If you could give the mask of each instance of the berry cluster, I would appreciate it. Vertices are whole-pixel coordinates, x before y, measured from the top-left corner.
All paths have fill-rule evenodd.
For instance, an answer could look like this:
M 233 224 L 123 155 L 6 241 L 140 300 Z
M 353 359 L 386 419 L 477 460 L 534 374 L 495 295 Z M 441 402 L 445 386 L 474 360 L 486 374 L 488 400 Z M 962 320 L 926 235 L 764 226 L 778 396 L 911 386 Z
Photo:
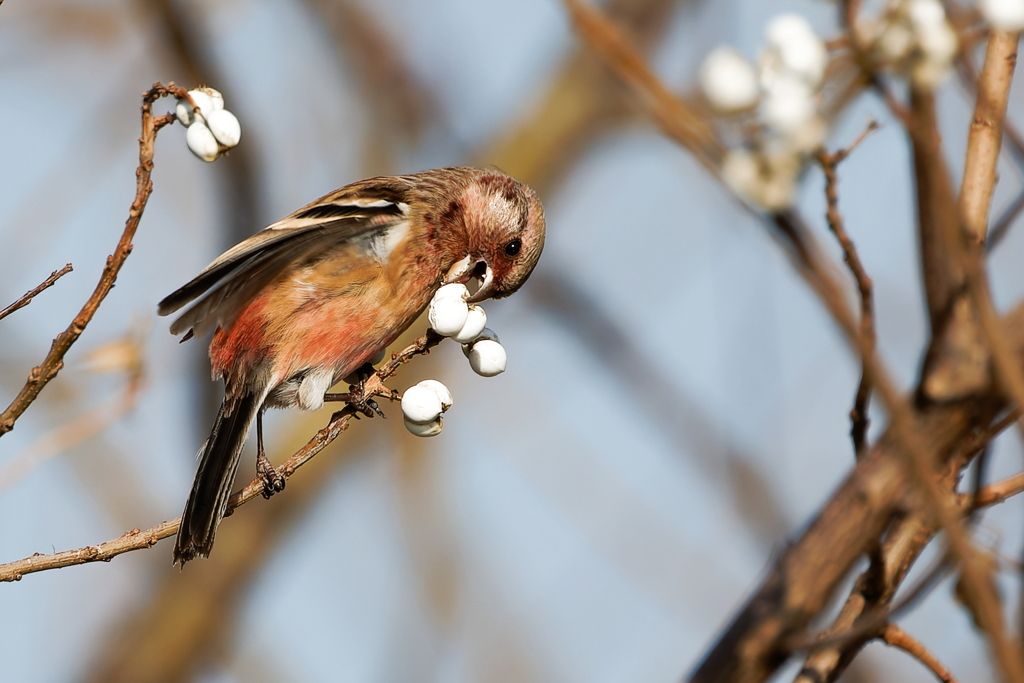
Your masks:
M 187 128 L 186 141 L 189 148 L 197 157 L 207 162 L 212 162 L 222 154 L 239 143 L 241 134 L 239 121 L 231 112 L 224 108 L 224 100 L 222 94 L 213 88 L 202 87 L 187 92 L 195 107 L 183 98 L 178 100 L 175 111 L 177 119 Z
M 465 285 L 456 283 L 442 286 L 433 297 L 428 312 L 428 320 L 433 330 L 442 336 L 449 337 L 461 344 L 473 370 L 482 376 L 491 377 L 504 372 L 507 362 L 507 355 L 496 334 L 486 326 L 487 317 L 482 307 L 467 302 L 470 294 Z M 408 389 L 403 395 L 401 403 L 406 426 L 411 433 L 424 437 L 437 435 L 442 430 L 442 414 L 452 406 L 452 396 L 446 386 L 437 380 L 427 379 Z
M 828 59 L 826 47 L 804 18 L 796 14 L 784 14 L 774 18 L 765 29 L 766 43 L 756 67 L 733 48 L 725 46 L 715 49 L 705 60 L 700 71 L 700 83 L 707 102 L 720 113 L 739 116 L 744 127 L 753 120 L 753 134 L 746 145 L 729 151 L 722 163 L 722 175 L 738 193 L 765 210 L 777 210 L 787 206 L 792 202 L 803 157 L 822 143 L 826 132 L 825 122 L 818 112 L 818 101 Z

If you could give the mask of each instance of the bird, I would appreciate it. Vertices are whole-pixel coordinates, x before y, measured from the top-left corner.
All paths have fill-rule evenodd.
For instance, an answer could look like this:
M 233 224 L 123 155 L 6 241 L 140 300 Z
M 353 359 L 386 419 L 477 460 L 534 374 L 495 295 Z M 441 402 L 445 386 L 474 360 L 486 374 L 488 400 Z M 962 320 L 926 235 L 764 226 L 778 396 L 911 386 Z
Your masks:
M 497 170 L 450 166 L 406 175 L 376 177 L 348 184 L 312 202 L 227 250 L 194 278 L 158 303 L 158 314 L 169 315 L 192 303 L 170 326 L 171 334 L 184 334 L 182 341 L 213 331 L 209 349 L 213 380 L 223 380 L 225 394 L 209 435 L 198 455 L 198 468 L 180 522 L 173 555 L 178 566 L 199 557 L 209 557 L 218 527 L 224 517 L 243 448 L 254 421 L 257 427 L 257 468 L 267 496 L 284 488 L 284 480 L 265 457 L 262 436 L 262 415 L 269 408 L 297 408 L 308 411 L 322 407 L 325 393 L 341 379 L 363 369 L 418 318 L 441 285 L 476 280 L 480 285 L 468 302 L 508 296 L 518 290 L 534 270 L 543 249 L 546 227 L 543 206 L 532 188 Z

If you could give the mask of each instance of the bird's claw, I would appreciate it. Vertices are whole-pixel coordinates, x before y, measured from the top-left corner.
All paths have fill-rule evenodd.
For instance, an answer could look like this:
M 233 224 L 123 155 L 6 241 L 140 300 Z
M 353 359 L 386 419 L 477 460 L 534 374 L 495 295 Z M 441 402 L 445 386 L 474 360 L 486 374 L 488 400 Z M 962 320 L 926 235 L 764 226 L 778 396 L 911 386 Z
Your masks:
M 263 490 L 262 494 L 265 499 L 269 499 L 273 495 L 284 490 L 286 483 L 285 477 L 277 471 L 263 452 L 257 453 L 257 473 L 261 480 L 263 485 Z
M 379 392 L 367 395 L 366 386 L 369 376 L 350 386 L 348 393 L 327 393 L 324 398 L 325 402 L 344 402 L 354 411 L 353 416 L 358 419 L 360 415 L 371 417 L 375 415 L 386 418 L 378 403 L 374 400 L 375 396 L 381 395 L 393 400 L 397 397 L 397 392 L 386 388 L 387 393 Z M 335 413 L 332 420 L 339 414 Z

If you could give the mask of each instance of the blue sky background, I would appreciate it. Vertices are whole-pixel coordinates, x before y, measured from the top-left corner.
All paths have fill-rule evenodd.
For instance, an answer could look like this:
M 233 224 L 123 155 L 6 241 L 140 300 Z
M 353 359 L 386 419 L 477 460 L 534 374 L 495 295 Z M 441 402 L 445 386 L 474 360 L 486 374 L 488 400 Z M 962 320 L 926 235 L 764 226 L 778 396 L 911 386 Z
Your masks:
M 527 285 L 520 295 L 486 307 L 509 355 L 508 372 L 494 380 L 475 376 L 453 343 L 408 368 L 394 382 L 400 390 L 429 375 L 448 383 L 456 399 L 441 436 L 417 441 L 397 419 L 361 421 L 322 456 L 340 464 L 320 471 L 325 485 L 283 534 L 245 590 L 223 646 L 203 666 L 202 681 L 673 681 L 694 664 L 781 546 L 824 501 L 853 463 L 847 416 L 860 370 L 834 325 L 760 224 L 642 116 L 632 116 L 608 135 L 597 137 L 544 199 L 550 236 L 537 276 L 559 274 L 590 294 L 672 395 L 644 399 Z M 183 78 L 146 3 L 7 0 L 0 8 L 0 300 L 5 306 L 69 260 L 75 271 L 0 325 L 0 391 L 11 396 L 85 300 L 119 236 L 134 192 L 140 94 L 153 82 Z M 214 417 L 203 397 L 203 341 L 179 346 L 155 311 L 156 301 L 190 278 L 229 244 L 224 229 L 223 162 L 205 165 L 186 151 L 182 129 L 173 125 L 158 138 L 153 196 L 117 286 L 67 360 L 67 367 L 0 445 L 0 468 L 34 450 L 53 429 L 123 390 L 124 375 L 87 373 L 85 356 L 135 329 L 142 329 L 146 384 L 133 410 L 102 433 L 63 450 L 0 490 L 0 561 L 93 544 L 178 516 L 191 483 L 195 453 Z M 309 3 L 226 0 L 185 3 L 207 40 L 230 109 L 238 115 L 259 176 L 256 230 L 329 190 L 381 169 L 368 161 L 366 142 L 377 116 Z M 471 162 L 500 135 L 531 115 L 560 64 L 577 46 L 563 9 L 556 1 L 384 0 L 365 7 L 401 48 L 402 60 L 435 100 L 438 112 L 417 142 L 396 142 L 390 163 L 396 172 Z M 123 619 L 165 583 L 180 579 L 167 541 L 110 562 L 46 572 L 0 587 L 0 658 L 8 681 L 84 681 Z M 904 389 L 914 382 L 925 336 L 907 144 L 879 101 L 865 95 L 836 123 L 829 145 L 845 146 L 873 116 L 883 124 L 841 168 L 840 205 L 875 286 L 881 354 Z M 836 32 L 831 3 L 716 0 L 680 4 L 651 60 L 673 87 L 691 88 L 702 57 L 723 41 L 756 58 L 766 21 L 782 11 L 799 11 L 827 38 Z M 945 582 L 900 624 L 936 651 L 961 680 L 991 680 L 986 651 Z M 1004 307 L 1021 299 L 1024 240 L 1018 228 L 993 257 L 994 291 Z M 328 420 L 328 409 L 316 414 L 277 413 L 267 423 L 272 457 L 282 458 Z M 1021 501 L 1011 501 L 985 514 L 979 538 L 1011 558 L 1020 557 Z M 941 112 L 949 158 L 959 173 L 971 108 L 954 81 L 941 91 Z M 872 644 L 860 661 L 860 676 L 923 682 L 931 676 L 909 658 Z M 821 174 L 811 169 L 801 187 L 799 204 L 828 250 Z M 992 477 L 1018 472 L 1021 448 L 1012 433 L 998 441 Z M 995 201 L 999 208 L 1020 188 L 1021 173 L 1007 164 Z M 1002 587 L 1014 605 L 1019 587 L 1008 570 Z M 219 558 L 216 553 L 183 573 L 202 573 Z M 1020 88 L 1011 94 L 1011 117 L 1019 123 Z M 218 549 L 233 532 L 230 518 L 220 530 Z

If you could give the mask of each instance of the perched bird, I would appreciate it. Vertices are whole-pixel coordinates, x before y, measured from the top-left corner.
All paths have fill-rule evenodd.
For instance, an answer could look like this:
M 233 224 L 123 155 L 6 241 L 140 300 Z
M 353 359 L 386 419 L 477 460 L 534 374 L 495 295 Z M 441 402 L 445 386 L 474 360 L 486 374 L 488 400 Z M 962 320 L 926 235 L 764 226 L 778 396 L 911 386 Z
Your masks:
M 262 413 L 269 407 L 314 410 L 323 406 L 325 392 L 340 379 L 353 373 L 390 344 L 422 313 L 441 284 L 479 279 L 481 285 L 469 301 L 505 297 L 520 288 L 536 265 L 545 241 L 545 222 L 542 206 L 532 189 L 497 171 L 455 166 L 408 175 L 366 179 L 331 192 L 226 251 L 195 278 L 160 302 L 158 313 L 165 316 L 196 300 L 169 328 L 173 334 L 186 333 L 182 341 L 213 330 L 210 352 L 213 378 L 225 380 L 225 395 L 210 435 L 199 455 L 199 467 L 183 513 L 174 551 L 175 564 L 210 554 L 218 525 L 223 518 L 242 449 L 254 420 L 257 424 L 257 468 L 268 496 L 285 483 L 266 458 L 262 442 Z

